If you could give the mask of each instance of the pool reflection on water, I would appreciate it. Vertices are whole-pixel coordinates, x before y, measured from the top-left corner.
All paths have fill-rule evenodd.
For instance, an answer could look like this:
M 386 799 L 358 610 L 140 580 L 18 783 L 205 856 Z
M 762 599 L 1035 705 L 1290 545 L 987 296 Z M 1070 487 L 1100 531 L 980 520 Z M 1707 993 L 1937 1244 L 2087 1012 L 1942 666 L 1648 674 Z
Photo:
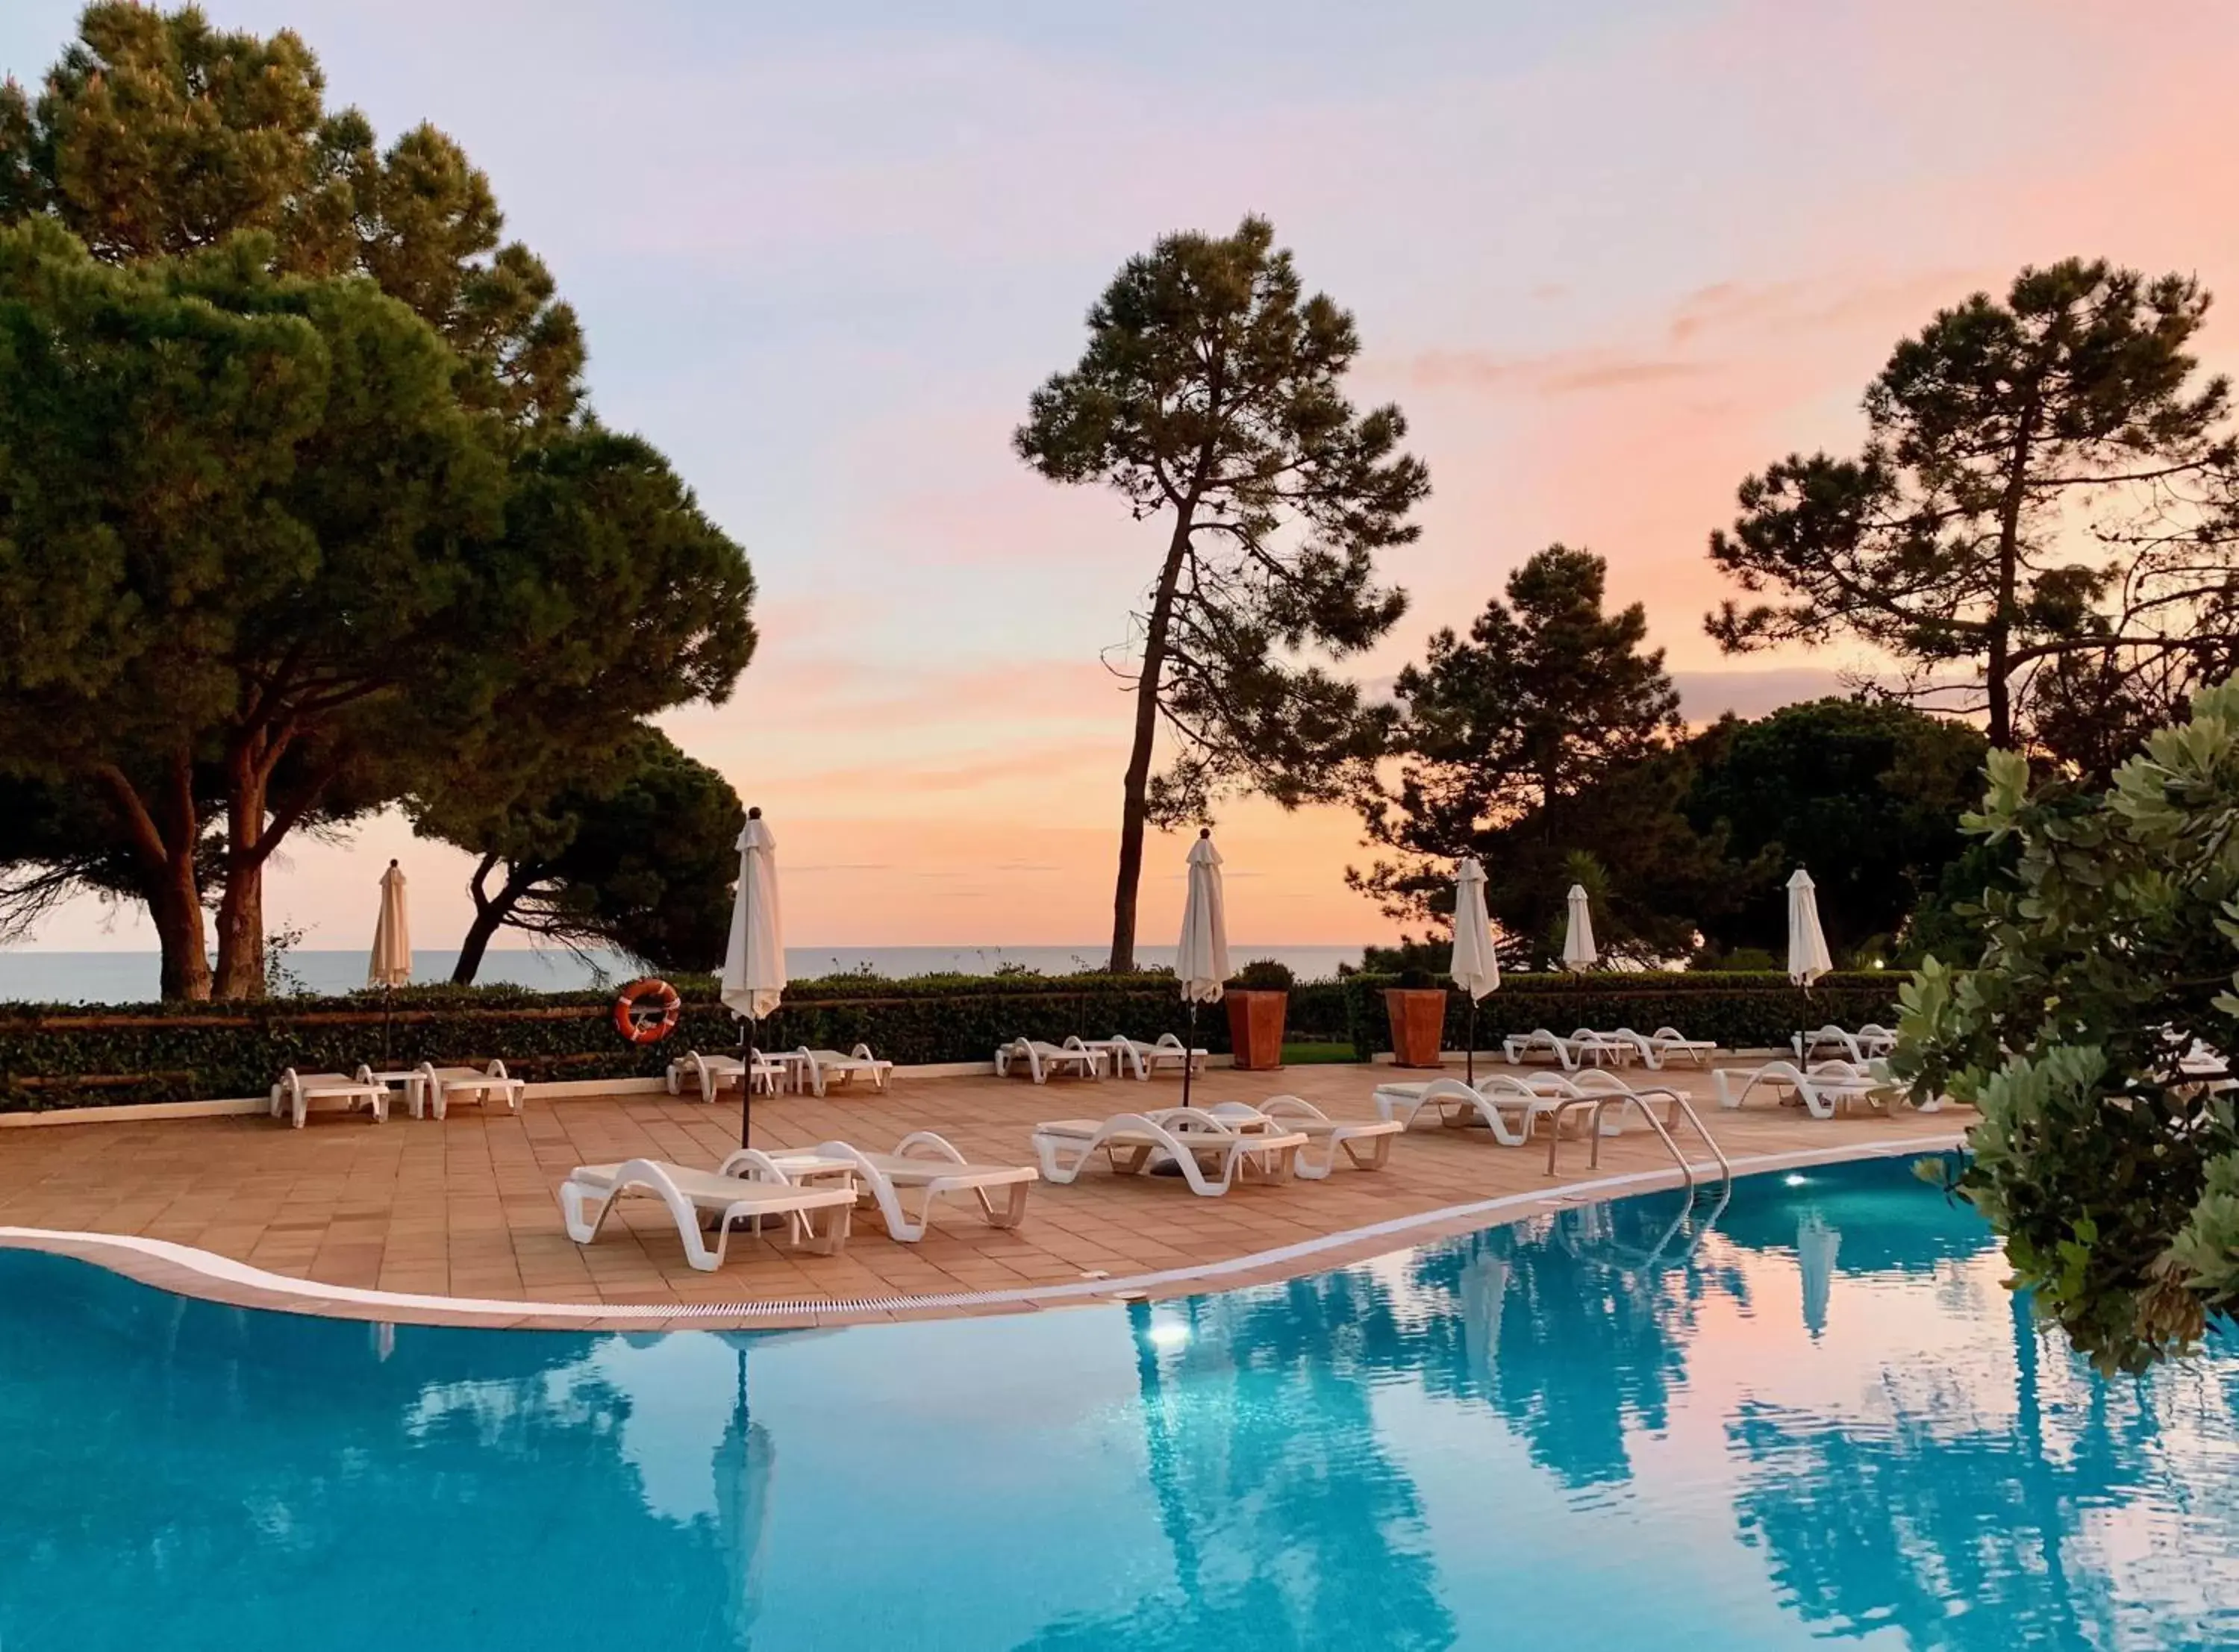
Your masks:
M 546 1648 L 574 1639 L 620 1647 L 1200 1648 L 1787 1647 L 1837 1635 L 1871 1647 L 2202 1647 L 2239 1642 L 2239 1361 L 2228 1348 L 2142 1383 L 2101 1383 L 2030 1327 L 1986 1230 L 1898 1161 L 1743 1181 L 1713 1225 L 1673 1194 L 1593 1206 L 1273 1287 L 1167 1303 L 813 1334 L 607 1336 L 393 1328 L 231 1309 L 170 1297 L 60 1258 L 0 1251 L 0 1644 L 9 1652 L 103 1648 Z

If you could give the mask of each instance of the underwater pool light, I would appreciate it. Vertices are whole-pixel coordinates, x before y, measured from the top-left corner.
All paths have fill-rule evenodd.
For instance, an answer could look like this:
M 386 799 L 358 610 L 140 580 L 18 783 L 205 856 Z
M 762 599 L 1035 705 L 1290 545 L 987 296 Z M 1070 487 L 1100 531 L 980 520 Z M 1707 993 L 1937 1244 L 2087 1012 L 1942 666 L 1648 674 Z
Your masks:
M 1809 1178 L 1801 1173 L 1791 1173 L 1784 1178 L 1784 1184 L 1790 1187 L 1799 1187 L 1808 1184 Z
M 1149 1341 L 1154 1345 L 1160 1348 L 1178 1347 L 1187 1343 L 1192 1336 L 1188 1324 L 1172 1320 L 1158 1322 L 1150 1326 L 1146 1333 Z

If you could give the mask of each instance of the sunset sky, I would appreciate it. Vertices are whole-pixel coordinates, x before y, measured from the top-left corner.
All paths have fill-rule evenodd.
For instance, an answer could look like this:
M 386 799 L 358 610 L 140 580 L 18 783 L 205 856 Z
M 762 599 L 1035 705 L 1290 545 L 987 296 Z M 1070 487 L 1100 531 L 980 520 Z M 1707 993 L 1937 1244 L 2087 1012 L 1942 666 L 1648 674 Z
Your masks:
M 1518 561 L 1555 539 L 1606 554 L 1619 600 L 1643 600 L 1694 717 L 1760 710 L 1832 687 L 1843 654 L 1727 661 L 1701 634 L 1701 614 L 1724 594 L 1703 554 L 1743 474 L 1792 448 L 1857 444 L 1859 394 L 1897 338 L 1970 291 L 2070 253 L 2195 274 L 2232 300 L 2207 330 L 2211 366 L 2239 365 L 2239 133 L 2229 116 L 2239 9 L 2221 0 L 1879 0 L 1875 3 L 1257 0 L 1131 5 L 568 3 L 564 0 L 216 0 L 222 23 L 301 31 L 323 59 L 332 102 L 360 104 L 387 138 L 424 116 L 459 137 L 585 320 L 599 413 L 661 446 L 754 562 L 763 646 L 732 701 L 668 719 L 670 732 L 772 819 L 795 944 L 1077 943 L 1106 937 L 1127 707 L 1102 666 L 1162 542 L 1106 492 L 1044 484 L 1011 456 L 1007 438 L 1035 384 L 1079 355 L 1084 311 L 1120 262 L 1165 231 L 1269 216 L 1306 280 L 1353 311 L 1365 344 L 1357 399 L 1399 402 L 1433 481 L 1421 540 L 1385 563 L 1415 606 L 1361 675 L 1388 677 L 1438 625 L 1463 626 Z M 1350 813 L 1236 805 L 1220 815 L 1232 933 L 1255 943 L 1357 941 L 1391 927 L 1341 884 L 1358 836 Z M 396 853 L 414 877 L 415 941 L 451 946 L 465 924 L 464 858 L 382 819 L 343 846 L 301 845 L 268 891 L 268 911 L 320 948 L 366 944 L 380 866 Z M 0 66 L 35 80 L 72 31 L 70 0 L 14 0 L 0 12 Z M 148 948 L 148 931 L 84 902 L 48 923 L 39 945 Z M 1170 940 L 1180 906 L 1182 843 L 1152 843 L 1143 939 Z

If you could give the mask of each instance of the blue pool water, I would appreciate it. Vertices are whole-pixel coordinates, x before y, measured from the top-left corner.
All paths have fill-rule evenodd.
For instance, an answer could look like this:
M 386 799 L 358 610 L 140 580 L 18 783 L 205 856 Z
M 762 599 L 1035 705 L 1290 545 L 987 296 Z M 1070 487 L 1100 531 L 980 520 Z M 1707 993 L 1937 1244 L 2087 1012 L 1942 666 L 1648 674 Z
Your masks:
M 0 1251 L 0 1649 L 137 1649 L 889 1648 L 1787 1648 L 1833 1638 L 1868 1648 L 2209 1648 L 2239 1642 L 2239 1357 L 2228 1348 L 2144 1382 L 2097 1383 L 2016 1312 L 1983 1225 L 1891 1162 L 1744 1181 L 1707 1234 L 1671 1195 L 1585 1209 L 1279 1286 L 1179 1303 L 804 1335 L 626 1337 L 382 1328 L 194 1304 L 60 1259 Z

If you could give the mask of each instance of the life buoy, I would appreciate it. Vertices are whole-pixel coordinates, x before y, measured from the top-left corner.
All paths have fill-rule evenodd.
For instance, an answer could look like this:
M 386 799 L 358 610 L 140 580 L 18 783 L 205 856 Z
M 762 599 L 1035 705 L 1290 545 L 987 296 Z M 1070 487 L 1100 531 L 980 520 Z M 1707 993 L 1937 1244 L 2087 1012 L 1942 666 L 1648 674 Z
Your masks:
M 664 979 L 645 978 L 631 983 L 622 990 L 615 1005 L 615 1022 L 624 1039 L 634 1045 L 649 1045 L 664 1039 L 674 1028 L 681 1012 L 681 996 Z M 658 1010 L 657 1016 L 640 1011 L 642 1003 L 648 1011 Z

